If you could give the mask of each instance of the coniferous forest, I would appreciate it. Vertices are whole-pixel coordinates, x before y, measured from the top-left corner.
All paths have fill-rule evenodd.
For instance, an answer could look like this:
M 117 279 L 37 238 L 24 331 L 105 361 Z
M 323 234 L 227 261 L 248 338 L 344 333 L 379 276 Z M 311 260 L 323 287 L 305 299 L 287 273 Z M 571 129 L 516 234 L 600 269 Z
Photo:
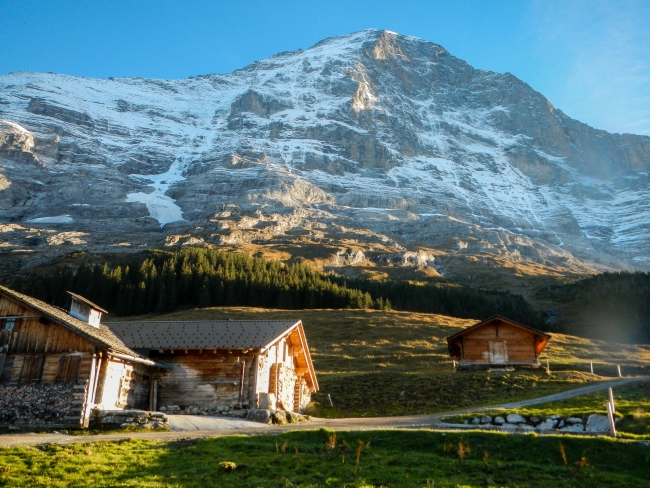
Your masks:
M 285 265 L 279 261 L 251 257 L 246 254 L 191 248 L 173 252 L 150 252 L 121 263 L 58 269 L 46 274 L 25 276 L 13 285 L 18 290 L 60 307 L 66 307 L 69 302 L 68 290 L 82 295 L 118 316 L 171 312 L 182 306 L 249 306 L 286 309 L 326 308 L 389 309 L 443 314 L 457 317 L 482 319 L 498 314 L 533 327 L 543 328 L 543 320 L 521 296 L 497 291 L 478 291 L 471 288 L 450 283 L 418 284 L 403 281 L 348 279 L 329 273 L 318 272 L 302 264 Z
M 621 272 L 619 273 L 604 273 L 569 284 L 550 287 L 539 292 L 537 297 L 555 302 L 560 313 L 558 323 L 560 331 L 585 337 L 623 343 L 650 343 L 650 273 L 638 272 Z

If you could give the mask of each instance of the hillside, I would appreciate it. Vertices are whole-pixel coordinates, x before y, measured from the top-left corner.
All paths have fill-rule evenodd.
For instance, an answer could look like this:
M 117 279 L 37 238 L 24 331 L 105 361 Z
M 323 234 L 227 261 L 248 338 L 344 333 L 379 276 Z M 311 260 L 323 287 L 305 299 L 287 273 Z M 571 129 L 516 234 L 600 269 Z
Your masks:
M 360 310 L 277 310 L 231 307 L 182 310 L 160 316 L 139 316 L 138 319 L 157 320 L 255 319 L 262 315 L 266 318 L 300 318 L 303 322 L 321 388 L 321 392 L 313 397 L 317 403 L 314 413 L 320 416 L 350 416 L 425 413 L 439 412 L 467 406 L 475 406 L 540 396 L 576 387 L 585 382 L 602 380 L 616 375 L 616 364 L 627 375 L 649 374 L 650 370 L 650 346 L 634 346 L 601 342 L 555 333 L 543 356 L 549 359 L 551 376 L 542 370 L 507 372 L 454 372 L 447 350 L 446 336 L 477 322 L 438 315 L 388 311 Z M 336 408 L 330 409 L 327 394 L 331 395 Z M 594 363 L 595 375 L 589 374 L 590 360 Z
M 650 163 L 650 138 L 628 134 L 608 134 L 569 118 L 543 96 L 512 75 L 476 69 L 432 42 L 377 29 L 324 40 L 308 49 L 281 53 L 228 74 L 209 74 L 181 80 L 127 78 L 91 79 L 48 73 L 13 73 L 0 77 L 0 247 L 8 273 L 41 264 L 72 251 L 120 252 L 180 245 L 237 248 L 307 260 L 321 268 L 337 268 L 351 276 L 443 276 L 480 287 L 517 286 L 518 281 L 583 276 L 596 270 L 648 268 L 648 183 Z

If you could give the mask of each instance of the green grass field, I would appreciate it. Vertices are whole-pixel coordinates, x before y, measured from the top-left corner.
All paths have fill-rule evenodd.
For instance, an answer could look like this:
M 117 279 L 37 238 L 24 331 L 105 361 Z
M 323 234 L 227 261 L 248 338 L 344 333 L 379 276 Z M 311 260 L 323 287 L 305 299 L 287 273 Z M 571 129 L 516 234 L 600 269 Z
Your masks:
M 641 436 L 650 440 L 650 381 L 637 383 L 623 386 L 614 389 L 614 398 L 617 412 L 616 416 L 621 419 L 617 426 L 618 433 L 624 435 L 629 434 L 635 437 Z M 607 391 L 603 391 L 560 401 L 541 404 L 525 408 L 511 409 L 507 411 L 495 409 L 485 409 L 482 413 L 494 416 L 510 413 L 516 413 L 526 416 L 546 417 L 555 414 L 565 417 L 578 417 L 585 421 L 591 413 L 606 413 L 605 405 L 608 399 Z M 461 422 L 481 414 L 450 417 L 446 420 L 454 422 Z
M 268 319 L 295 318 L 303 321 L 321 390 L 314 395 L 310 413 L 322 417 L 397 415 L 442 412 L 459 408 L 493 404 L 537 397 L 579 387 L 589 382 L 605 380 L 617 375 L 617 365 L 621 365 L 623 373 L 631 375 L 650 374 L 650 346 L 611 344 L 555 333 L 543 356 L 549 358 L 551 374 L 547 375 L 543 369 L 508 372 L 454 372 L 447 348 L 446 337 L 477 322 L 440 315 L 389 311 L 359 310 L 276 310 L 236 307 L 218 307 L 178 311 L 162 316 L 144 316 L 137 319 L 157 320 L 258 319 L 262 316 Z M 590 361 L 594 363 L 595 375 L 590 374 Z M 328 393 L 334 404 L 334 409 L 329 406 Z
M 489 486 L 512 487 L 586 487 L 605 486 L 634 488 L 648 486 L 647 474 L 650 467 L 650 445 L 642 443 L 601 438 L 518 435 L 470 432 L 458 433 L 437 433 L 426 431 L 331 432 L 320 430 L 254 437 L 233 436 L 196 441 L 164 442 L 134 440 L 0 449 L 0 487 L 57 487 L 80 486 L 107 487 L 372 487 L 482 487 Z

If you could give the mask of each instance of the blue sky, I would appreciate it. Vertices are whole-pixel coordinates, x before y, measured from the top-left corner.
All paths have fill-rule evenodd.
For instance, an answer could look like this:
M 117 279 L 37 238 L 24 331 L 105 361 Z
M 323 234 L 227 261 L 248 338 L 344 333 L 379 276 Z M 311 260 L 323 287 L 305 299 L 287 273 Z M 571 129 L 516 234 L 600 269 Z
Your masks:
M 49 71 L 89 77 L 128 76 L 182 78 L 199 74 L 228 72 L 281 51 L 307 48 L 324 38 L 374 27 L 420 37 L 442 45 L 453 54 L 480 68 L 513 73 L 549 98 L 553 104 L 571 116 L 603 130 L 650 135 L 650 1 L 644 0 L 491 0 L 420 1 L 416 0 L 239 1 L 97 0 L 77 1 L 1 0 L 0 5 L 0 74 L 15 71 Z

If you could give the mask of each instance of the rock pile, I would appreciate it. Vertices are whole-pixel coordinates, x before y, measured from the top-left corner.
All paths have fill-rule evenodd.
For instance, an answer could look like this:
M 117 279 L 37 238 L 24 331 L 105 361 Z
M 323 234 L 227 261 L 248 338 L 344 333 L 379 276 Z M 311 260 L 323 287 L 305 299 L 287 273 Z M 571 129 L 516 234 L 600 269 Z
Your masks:
M 296 413 L 288 411 L 280 410 L 254 409 L 248 411 L 246 418 L 250 420 L 267 424 L 280 424 L 278 425 L 304 422 L 309 420 L 309 417 Z
M 137 427 L 148 429 L 164 428 L 168 427 L 168 417 L 163 413 L 138 410 L 93 410 L 91 417 L 91 424 L 93 428 Z
M 577 417 L 562 417 L 556 414 L 545 417 L 529 416 L 528 418 L 518 414 L 509 414 L 505 416 L 499 416 L 493 417 L 489 415 L 484 415 L 480 417 L 476 417 L 464 421 L 464 424 L 469 425 L 485 426 L 490 425 L 504 429 L 513 429 L 533 431 L 542 431 L 555 430 L 563 432 L 607 432 L 610 430 L 609 421 L 606 415 L 598 414 L 593 414 L 589 415 L 585 424 L 584 419 Z
M 58 384 L 46 383 L 22 385 L 0 385 L 0 425 L 34 427 L 80 427 L 86 387 L 84 382 L 80 384 Z
M 217 416 L 246 417 L 248 409 L 240 409 L 229 406 L 216 405 L 202 406 L 186 406 L 170 405 L 168 406 L 162 406 L 157 409 L 161 412 L 164 412 L 169 414 L 182 415 L 194 415 Z

